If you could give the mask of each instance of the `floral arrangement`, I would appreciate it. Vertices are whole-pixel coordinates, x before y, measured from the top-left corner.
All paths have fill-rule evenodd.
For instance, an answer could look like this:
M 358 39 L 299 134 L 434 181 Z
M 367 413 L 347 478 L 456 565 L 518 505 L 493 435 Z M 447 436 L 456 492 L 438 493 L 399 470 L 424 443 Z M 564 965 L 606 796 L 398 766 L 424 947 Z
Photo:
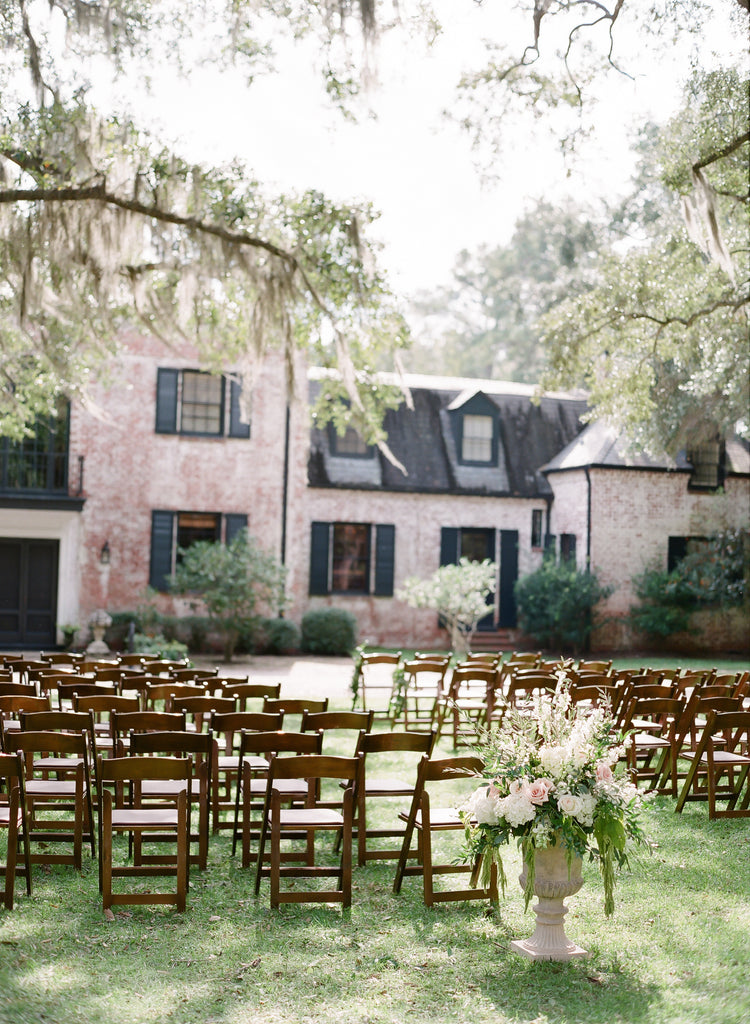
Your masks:
M 559 671 L 556 692 L 535 697 L 527 712 L 509 709 L 498 727 L 485 733 L 477 751 L 485 762 L 484 781 L 462 810 L 467 836 L 466 857 L 484 856 L 485 871 L 497 863 L 503 893 L 507 884 L 499 849 L 516 837 L 527 869 L 524 893 L 527 908 L 533 894 L 535 849 L 558 845 L 566 847 L 569 865 L 575 855 L 598 861 L 604 884 L 604 915 L 613 913 L 615 870 L 628 864 L 628 848 L 634 844 L 650 846 L 638 820 L 644 794 L 617 773 L 617 765 L 624 753 L 621 737 L 614 734 L 614 720 L 608 706 L 577 705 L 571 698 L 569 682 L 564 667 Z

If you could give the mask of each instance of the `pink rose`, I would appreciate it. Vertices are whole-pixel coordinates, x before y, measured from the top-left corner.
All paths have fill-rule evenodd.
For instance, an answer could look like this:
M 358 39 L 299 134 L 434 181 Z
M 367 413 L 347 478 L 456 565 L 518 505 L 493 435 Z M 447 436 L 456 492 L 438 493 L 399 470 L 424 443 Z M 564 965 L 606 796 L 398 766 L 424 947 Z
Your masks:
M 596 777 L 598 781 L 605 782 L 610 782 L 614 777 L 610 766 L 604 762 L 599 762 L 596 767 Z
M 549 793 L 550 785 L 548 781 L 544 779 L 536 779 L 524 787 L 524 792 L 528 800 L 535 805 L 540 805 L 546 801 Z
M 513 780 L 509 785 L 509 795 L 514 796 L 519 795 L 523 790 L 524 787 L 522 782 L 518 780 Z

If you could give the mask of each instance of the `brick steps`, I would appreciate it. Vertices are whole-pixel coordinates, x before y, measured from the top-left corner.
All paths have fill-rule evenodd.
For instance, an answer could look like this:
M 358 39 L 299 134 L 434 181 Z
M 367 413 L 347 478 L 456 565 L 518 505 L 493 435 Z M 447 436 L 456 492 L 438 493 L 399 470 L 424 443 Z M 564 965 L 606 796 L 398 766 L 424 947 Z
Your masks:
M 472 651 L 484 652 L 499 651 L 511 651 L 517 649 L 520 632 L 516 629 L 499 629 L 492 631 L 478 631 L 474 633 L 470 647 Z

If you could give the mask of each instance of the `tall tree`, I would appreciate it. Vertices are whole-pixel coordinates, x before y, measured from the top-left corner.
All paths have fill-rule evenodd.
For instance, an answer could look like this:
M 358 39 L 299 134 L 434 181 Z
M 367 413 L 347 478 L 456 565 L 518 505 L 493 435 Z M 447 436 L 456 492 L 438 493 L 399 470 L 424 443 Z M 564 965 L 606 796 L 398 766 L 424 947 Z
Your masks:
M 131 60 L 145 68 L 170 56 L 178 63 L 206 56 L 244 60 L 251 75 L 267 56 L 262 16 L 277 14 L 274 3 L 176 5 L 167 1 L 116 0 L 96 6 L 65 0 L 44 4 L 27 0 L 0 0 L 0 34 L 7 59 L 0 74 L 0 433 L 20 438 L 39 414 L 54 412 L 60 396 L 79 396 L 117 348 L 121 328 L 138 325 L 177 344 L 187 340 L 197 345 L 209 366 L 236 360 L 249 373 L 270 344 L 283 348 L 291 375 L 297 349 L 312 351 L 316 362 L 338 368 L 338 381 L 326 390 L 330 408 L 345 409 L 368 440 L 383 442 L 380 418 L 383 406 L 400 400 L 394 390 L 375 387 L 374 371 L 383 357 L 402 346 L 405 332 L 367 232 L 374 215 L 368 204 L 334 203 L 315 190 L 297 196 L 268 194 L 244 166 L 197 166 L 143 132 L 128 117 L 95 109 L 90 85 L 104 61 L 109 74 L 123 72 Z M 320 12 L 296 5 L 281 14 L 301 31 L 303 16 L 329 39 L 331 35 Z M 211 27 L 213 14 L 231 31 L 223 45 Z
M 694 74 L 688 88 L 684 107 L 663 131 L 661 151 L 662 181 L 672 191 L 674 205 L 682 209 L 683 223 L 667 218 L 652 225 L 646 240 L 624 252 L 612 250 L 602 262 L 599 287 L 559 305 L 542 319 L 542 336 L 551 365 L 544 382 L 548 386 L 586 385 L 597 415 L 605 415 L 624 428 L 637 444 L 654 451 L 674 451 L 741 430 L 750 435 L 750 348 L 748 341 L 750 322 L 750 198 L 747 179 L 750 145 L 747 116 L 750 83 L 733 70 Z
M 578 294 L 593 286 L 598 252 L 606 244 L 607 230 L 602 217 L 570 202 L 557 206 L 541 199 L 517 221 L 512 237 L 506 245 L 460 253 L 455 266 L 451 285 L 432 294 L 423 294 L 413 303 L 416 323 L 414 344 L 404 361 L 413 370 L 439 369 L 451 374 L 537 383 L 546 363 L 536 324 L 539 318 L 567 296 Z

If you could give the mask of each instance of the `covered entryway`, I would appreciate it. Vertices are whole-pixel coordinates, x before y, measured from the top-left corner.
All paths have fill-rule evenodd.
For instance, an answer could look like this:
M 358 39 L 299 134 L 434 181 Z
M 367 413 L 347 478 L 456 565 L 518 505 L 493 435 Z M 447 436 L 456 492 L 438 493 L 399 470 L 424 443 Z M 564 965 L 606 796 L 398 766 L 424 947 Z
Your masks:
M 9 647 L 43 648 L 54 645 L 56 637 L 57 597 L 59 546 L 58 540 L 35 539 L 0 538 L 0 646 Z

